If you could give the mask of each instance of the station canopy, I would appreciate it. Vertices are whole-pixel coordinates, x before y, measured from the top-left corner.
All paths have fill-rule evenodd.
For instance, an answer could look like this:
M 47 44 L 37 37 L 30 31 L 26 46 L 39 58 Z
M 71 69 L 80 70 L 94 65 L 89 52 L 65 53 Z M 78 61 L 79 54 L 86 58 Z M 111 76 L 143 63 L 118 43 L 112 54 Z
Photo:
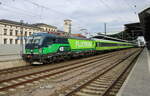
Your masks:
M 144 37 L 147 43 L 147 46 L 150 50 L 150 7 L 146 9 L 139 13 L 139 17 L 140 21 L 141 24 L 143 29 Z

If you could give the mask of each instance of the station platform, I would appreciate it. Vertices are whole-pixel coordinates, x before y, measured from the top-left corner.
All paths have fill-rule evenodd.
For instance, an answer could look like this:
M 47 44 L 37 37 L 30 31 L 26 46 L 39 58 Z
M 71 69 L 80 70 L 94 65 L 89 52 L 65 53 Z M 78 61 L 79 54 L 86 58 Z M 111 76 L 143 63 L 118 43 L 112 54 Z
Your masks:
M 3 61 L 9 61 L 14 60 L 21 59 L 21 56 L 18 54 L 11 54 L 9 55 L 0 55 L 0 62 Z
M 18 54 L 9 54 L 5 55 L 0 55 L 0 70 L 4 69 L 17 67 L 29 65 L 29 63 L 28 63 L 23 60 L 22 59 L 20 55 Z
M 117 95 L 118 96 L 150 96 L 150 50 L 147 50 L 147 48 L 144 48 L 139 57 L 138 58 L 138 59 L 135 65 L 127 78 L 120 90 Z

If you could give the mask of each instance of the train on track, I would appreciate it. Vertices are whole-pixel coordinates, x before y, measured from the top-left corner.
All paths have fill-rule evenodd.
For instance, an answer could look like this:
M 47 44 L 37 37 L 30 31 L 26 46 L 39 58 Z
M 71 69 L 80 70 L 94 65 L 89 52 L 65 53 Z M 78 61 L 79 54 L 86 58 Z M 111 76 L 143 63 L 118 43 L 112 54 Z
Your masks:
M 25 48 L 24 52 L 22 56 L 24 60 L 31 63 L 32 64 L 41 64 L 50 63 L 56 61 L 67 59 L 69 59 L 73 57 L 76 57 L 83 56 L 81 57 L 93 55 L 103 51 L 117 50 L 119 49 L 130 48 L 135 46 L 135 44 L 127 42 L 121 41 L 107 40 L 99 39 L 95 39 L 91 38 L 91 39 L 75 37 L 63 37 L 47 33 L 36 33 L 31 36 L 29 36 L 26 45 L 25 43 Z

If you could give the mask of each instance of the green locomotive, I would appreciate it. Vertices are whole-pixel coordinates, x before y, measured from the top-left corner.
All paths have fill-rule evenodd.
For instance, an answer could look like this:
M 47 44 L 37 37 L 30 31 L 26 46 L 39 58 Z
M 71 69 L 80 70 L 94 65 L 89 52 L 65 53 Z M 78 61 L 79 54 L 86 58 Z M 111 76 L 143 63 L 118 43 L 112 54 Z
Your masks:
M 27 42 L 25 46 L 25 50 L 23 55 L 22 55 L 24 60 L 33 64 L 36 64 L 37 62 L 44 63 L 49 63 L 54 61 L 58 61 L 64 59 L 68 59 L 72 57 L 90 55 L 92 55 L 98 52 L 102 51 L 126 48 L 134 47 L 133 46 L 131 43 L 113 41 L 101 40 L 96 40 L 79 38 L 65 37 L 63 37 L 51 34 L 45 33 L 36 33 L 29 37 Z

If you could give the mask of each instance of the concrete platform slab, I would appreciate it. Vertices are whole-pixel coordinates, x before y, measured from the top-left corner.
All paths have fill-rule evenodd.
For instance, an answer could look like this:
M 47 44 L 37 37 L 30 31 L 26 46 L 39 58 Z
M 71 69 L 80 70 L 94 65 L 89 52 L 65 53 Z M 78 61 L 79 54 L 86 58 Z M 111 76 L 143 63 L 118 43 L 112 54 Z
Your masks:
M 118 93 L 117 96 L 150 96 L 150 55 L 147 49 L 148 48 L 144 48 L 143 52 L 140 55 L 135 65 L 132 70 L 127 79 Z
M 29 65 L 29 64 L 22 60 L 21 56 L 18 54 L 8 54 L 4 55 L 0 55 L 0 70 L 10 68 L 24 66 Z
M 0 62 L 3 61 L 7 61 L 19 59 L 22 59 L 20 55 L 18 54 L 12 54 L 10 55 L 0 55 Z
M 29 65 L 29 63 L 27 63 L 21 59 L 16 59 L 16 60 L 2 61 L 0 61 L 0 70 L 4 69 L 17 67 Z

